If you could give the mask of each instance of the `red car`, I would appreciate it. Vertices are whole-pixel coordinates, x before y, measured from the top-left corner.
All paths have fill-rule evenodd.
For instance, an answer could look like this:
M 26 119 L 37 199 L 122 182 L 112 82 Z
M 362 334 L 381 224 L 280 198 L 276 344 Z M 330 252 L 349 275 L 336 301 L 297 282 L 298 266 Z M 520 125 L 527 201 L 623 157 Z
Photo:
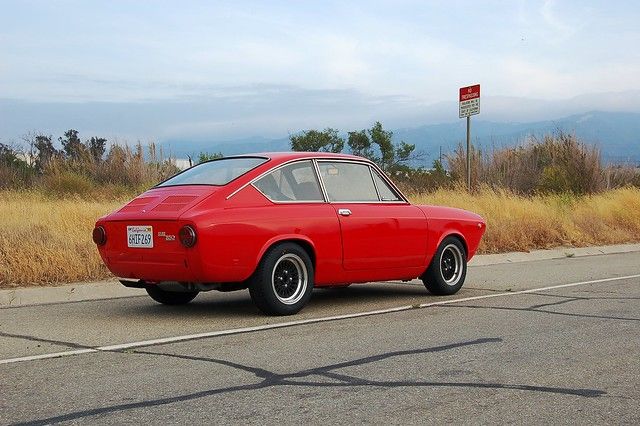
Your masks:
M 485 222 L 479 215 L 463 210 L 443 207 L 413 205 L 374 163 L 356 156 L 325 153 L 270 153 L 228 157 L 199 164 L 172 177 L 134 199 L 119 210 L 99 219 L 93 232 L 93 239 L 106 266 L 126 286 L 144 288 L 154 300 L 169 305 L 189 303 L 200 291 L 215 290 L 228 291 L 248 288 L 255 304 L 266 314 L 283 315 L 296 313 L 309 301 L 313 287 L 342 287 L 353 283 L 388 280 L 409 280 L 420 277 L 431 294 L 454 295 L 465 281 L 467 262 L 474 256 L 485 229 Z

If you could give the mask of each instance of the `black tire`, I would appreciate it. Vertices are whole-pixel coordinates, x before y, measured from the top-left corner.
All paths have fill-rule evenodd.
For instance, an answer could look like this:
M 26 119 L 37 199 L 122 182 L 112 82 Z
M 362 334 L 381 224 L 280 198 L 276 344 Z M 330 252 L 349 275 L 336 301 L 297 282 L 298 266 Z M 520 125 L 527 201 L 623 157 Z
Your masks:
M 156 285 L 146 285 L 145 288 L 150 297 L 157 302 L 168 305 L 181 305 L 186 304 L 193 300 L 197 296 L 199 292 L 198 291 L 180 292 L 167 291 L 162 289 Z
M 455 237 L 451 236 L 444 239 L 438 248 L 428 268 L 421 278 L 426 288 L 434 295 L 451 295 L 457 293 L 462 286 L 466 277 L 467 267 L 467 257 L 465 248 L 461 241 Z
M 249 289 L 252 300 L 261 311 L 269 315 L 290 315 L 298 313 L 310 299 L 314 283 L 314 272 L 313 265 L 309 256 L 305 250 L 296 243 L 281 243 L 269 249 L 262 258 L 250 281 Z

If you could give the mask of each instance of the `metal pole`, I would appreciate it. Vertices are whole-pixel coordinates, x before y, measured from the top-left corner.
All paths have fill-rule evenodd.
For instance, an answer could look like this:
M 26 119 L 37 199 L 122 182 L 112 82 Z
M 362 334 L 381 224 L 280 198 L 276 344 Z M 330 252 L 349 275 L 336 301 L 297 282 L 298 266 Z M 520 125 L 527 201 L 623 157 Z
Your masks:
M 470 131 L 470 116 L 467 116 L 467 125 L 466 138 L 467 150 L 466 148 L 467 157 L 466 155 L 467 165 L 466 169 L 467 175 L 467 187 L 470 192 L 471 188 L 471 154 Z

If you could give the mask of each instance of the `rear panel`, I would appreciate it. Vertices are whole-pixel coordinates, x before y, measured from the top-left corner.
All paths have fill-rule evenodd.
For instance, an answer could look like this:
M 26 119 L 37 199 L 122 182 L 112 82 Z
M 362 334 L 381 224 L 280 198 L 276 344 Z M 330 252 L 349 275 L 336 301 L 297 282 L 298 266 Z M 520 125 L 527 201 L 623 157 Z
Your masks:
M 107 236 L 107 243 L 99 249 L 101 255 L 111 271 L 118 277 L 131 279 L 187 281 L 193 279 L 196 265 L 191 265 L 188 256 L 188 250 L 180 244 L 178 237 L 179 230 L 182 225 L 178 221 L 140 220 L 131 220 L 129 221 L 108 221 L 100 224 L 105 228 Z M 152 243 L 153 247 L 131 247 L 127 231 L 128 226 L 151 227 Z

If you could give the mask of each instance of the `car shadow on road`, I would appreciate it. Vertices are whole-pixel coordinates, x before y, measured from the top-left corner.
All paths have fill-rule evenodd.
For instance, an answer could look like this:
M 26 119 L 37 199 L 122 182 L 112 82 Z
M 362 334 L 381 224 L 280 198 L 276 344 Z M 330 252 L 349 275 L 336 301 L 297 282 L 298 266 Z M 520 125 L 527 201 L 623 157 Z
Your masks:
M 118 315 L 141 317 L 139 316 L 170 317 L 178 315 L 182 318 L 201 318 L 205 316 L 209 318 L 264 318 L 263 314 L 257 309 L 251 300 L 248 290 L 243 290 L 227 293 L 223 293 L 214 291 L 201 294 L 189 304 L 176 306 L 161 305 L 149 299 L 137 298 L 134 307 L 130 304 L 113 307 Z M 326 289 L 318 288 L 314 290 L 311 300 L 301 313 L 317 315 L 317 314 L 328 313 L 334 314 L 337 309 L 351 306 L 357 310 L 359 306 L 363 306 L 371 304 L 410 303 L 418 298 L 420 303 L 424 303 L 435 297 L 429 294 L 423 286 L 391 283 L 377 283 L 373 284 L 360 284 L 338 289 Z

